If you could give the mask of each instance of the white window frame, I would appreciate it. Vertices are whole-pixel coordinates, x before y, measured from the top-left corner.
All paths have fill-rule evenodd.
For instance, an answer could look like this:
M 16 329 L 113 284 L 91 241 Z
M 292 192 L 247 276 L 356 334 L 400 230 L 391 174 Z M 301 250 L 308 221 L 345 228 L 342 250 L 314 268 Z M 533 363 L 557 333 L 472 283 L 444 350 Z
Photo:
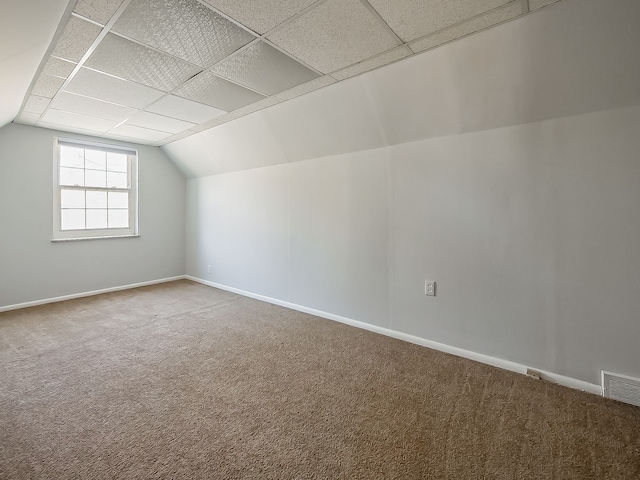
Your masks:
M 138 237 L 138 151 L 134 148 L 123 146 L 68 138 L 54 137 L 53 200 L 53 241 L 81 240 L 111 238 L 132 237 Z M 106 191 L 127 191 L 129 195 L 128 211 L 129 215 L 129 228 L 84 229 L 64 230 L 61 227 L 61 189 L 73 189 L 75 188 L 83 190 Z M 124 154 L 128 155 L 128 171 L 129 177 L 128 188 L 70 186 L 59 184 L 60 162 L 60 146 L 67 146 L 97 150 L 114 153 Z

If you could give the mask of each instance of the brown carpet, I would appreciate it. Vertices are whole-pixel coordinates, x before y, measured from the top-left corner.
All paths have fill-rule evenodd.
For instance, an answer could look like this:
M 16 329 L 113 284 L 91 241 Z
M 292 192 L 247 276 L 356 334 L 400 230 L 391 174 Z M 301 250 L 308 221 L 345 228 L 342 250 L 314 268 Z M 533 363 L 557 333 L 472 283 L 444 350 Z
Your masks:
M 501 370 L 361 330 L 186 281 L 182 281 L 0 314 L 0 479 L 141 479 L 164 478 L 199 479 L 640 479 L 640 409 Z

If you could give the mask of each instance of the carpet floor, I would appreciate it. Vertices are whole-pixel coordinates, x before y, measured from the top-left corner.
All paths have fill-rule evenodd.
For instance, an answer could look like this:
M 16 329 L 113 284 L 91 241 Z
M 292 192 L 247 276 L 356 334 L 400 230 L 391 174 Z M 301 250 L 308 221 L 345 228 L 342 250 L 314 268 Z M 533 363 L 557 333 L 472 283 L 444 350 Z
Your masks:
M 0 314 L 0 479 L 11 479 L 609 479 L 640 479 L 640 409 L 351 327 L 190 282 L 179 281 Z

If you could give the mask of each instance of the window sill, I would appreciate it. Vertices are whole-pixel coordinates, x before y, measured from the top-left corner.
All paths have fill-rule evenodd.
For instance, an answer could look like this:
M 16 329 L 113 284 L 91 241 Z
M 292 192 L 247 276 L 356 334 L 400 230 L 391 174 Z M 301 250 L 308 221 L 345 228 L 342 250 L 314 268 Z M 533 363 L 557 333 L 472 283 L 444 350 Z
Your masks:
M 63 238 L 58 238 L 50 240 L 52 243 L 63 242 L 75 241 L 94 240 L 108 239 L 129 238 L 136 238 L 141 236 L 138 234 L 131 235 L 117 235 L 107 236 L 85 237 Z

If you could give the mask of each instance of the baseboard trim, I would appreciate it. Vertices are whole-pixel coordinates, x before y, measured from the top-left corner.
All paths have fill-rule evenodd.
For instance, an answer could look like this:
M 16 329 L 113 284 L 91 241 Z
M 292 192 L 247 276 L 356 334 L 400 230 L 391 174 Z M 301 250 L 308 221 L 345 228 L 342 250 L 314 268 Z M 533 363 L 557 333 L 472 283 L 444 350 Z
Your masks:
M 296 304 L 212 282 L 186 274 L 186 279 L 216 288 L 288 308 L 345 324 L 401 340 L 475 361 L 520 374 L 525 374 L 528 368 L 536 368 L 514 362 L 467 350 L 397 331 L 348 318 Z M 540 373 L 542 379 L 567 387 L 580 390 L 598 395 L 602 394 L 602 386 L 566 376 L 542 370 L 536 369 Z
M 170 277 L 148 281 L 120 286 L 91 291 L 44 299 L 5 306 L 0 306 L 0 313 L 2 312 L 14 310 L 58 302 L 85 297 L 106 293 L 130 289 L 185 279 L 186 275 L 179 275 L 181 276 Z

